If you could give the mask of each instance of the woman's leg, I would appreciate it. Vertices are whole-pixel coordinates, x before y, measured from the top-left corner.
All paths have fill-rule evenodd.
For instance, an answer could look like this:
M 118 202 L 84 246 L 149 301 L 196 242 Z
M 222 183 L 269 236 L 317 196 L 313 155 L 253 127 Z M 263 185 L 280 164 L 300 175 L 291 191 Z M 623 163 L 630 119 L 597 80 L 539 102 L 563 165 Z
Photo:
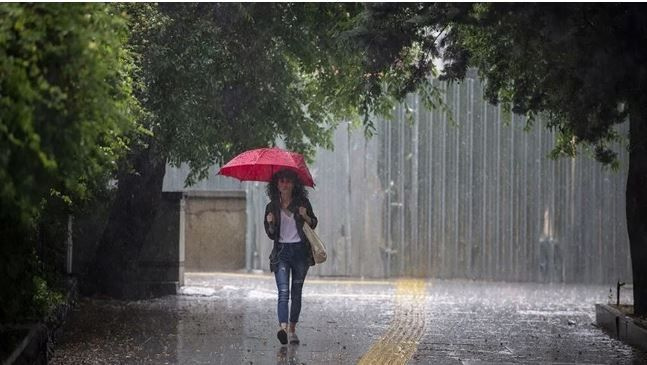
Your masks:
M 277 337 L 282 345 L 288 344 L 288 308 L 289 293 L 290 265 L 285 261 L 280 261 L 277 266 L 275 273 L 275 278 L 278 291 L 277 311 L 279 323 L 281 328 L 277 333 Z
M 290 292 L 289 286 L 290 276 L 290 265 L 286 262 L 281 260 L 278 264 L 275 273 L 275 277 L 278 293 L 277 313 L 279 322 L 282 327 L 287 327 L 288 317 L 288 303 Z
M 309 268 L 309 264 L 304 259 L 299 262 L 293 262 L 292 267 L 291 301 L 290 310 L 290 328 L 291 332 L 294 332 L 296 324 L 299 320 L 300 312 L 301 311 L 302 293 L 303 284 Z
M 299 319 L 301 308 L 302 289 L 309 265 L 307 263 L 292 265 L 292 289 L 291 293 L 292 295 L 291 300 L 290 319 L 289 334 L 288 339 L 290 344 L 299 344 L 300 340 L 296 334 L 296 326 Z

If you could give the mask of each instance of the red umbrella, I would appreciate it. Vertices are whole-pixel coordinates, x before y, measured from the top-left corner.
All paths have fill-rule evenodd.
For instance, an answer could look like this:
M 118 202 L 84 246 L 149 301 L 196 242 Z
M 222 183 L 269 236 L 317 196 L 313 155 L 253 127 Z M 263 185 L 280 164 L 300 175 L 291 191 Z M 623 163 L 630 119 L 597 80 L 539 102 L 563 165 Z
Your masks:
M 289 169 L 295 171 L 303 184 L 307 186 L 314 187 L 314 182 L 302 155 L 297 153 L 274 147 L 275 148 L 263 148 L 246 151 L 236 156 L 226 164 L 220 168 L 218 174 L 233 177 L 242 181 L 262 181 L 267 182 L 271 181 L 273 174 L 282 169 Z

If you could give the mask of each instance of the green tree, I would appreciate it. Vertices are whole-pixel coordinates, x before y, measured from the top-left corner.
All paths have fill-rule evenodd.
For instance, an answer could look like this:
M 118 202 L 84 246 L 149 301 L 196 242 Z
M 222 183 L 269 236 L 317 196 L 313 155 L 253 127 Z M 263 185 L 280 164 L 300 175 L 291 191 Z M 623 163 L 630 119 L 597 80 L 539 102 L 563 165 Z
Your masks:
M 126 133 L 133 130 L 138 104 L 131 94 L 131 58 L 125 47 L 127 28 L 123 19 L 103 4 L 8 4 L 0 4 L 0 238 L 0 286 L 2 290 L 0 305 L 0 321 L 39 314 L 38 299 L 45 288 L 35 253 L 37 228 L 47 201 L 58 200 L 69 212 L 92 197 L 94 189 L 104 184 L 113 167 L 114 160 L 126 147 Z
M 367 88 L 377 94 L 386 92 L 383 75 L 389 72 L 401 75 L 403 82 L 399 92 L 408 92 L 427 84 L 427 78 L 437 72 L 432 62 L 433 57 L 443 57 L 446 66 L 441 77 L 450 80 L 462 80 L 468 67 L 476 67 L 483 78 L 487 80 L 485 95 L 490 102 L 504 104 L 516 112 L 533 117 L 539 114 L 547 115 L 548 126 L 558 132 L 555 155 L 575 155 L 579 143 L 594 145 L 597 159 L 606 164 L 617 164 L 616 154 L 608 147 L 619 138 L 614 126 L 629 120 L 629 167 L 626 194 L 626 211 L 633 272 L 635 313 L 647 315 L 647 226 L 647 192 L 644 188 L 647 181 L 647 50 L 643 46 L 647 40 L 646 9 L 642 4 L 528 4 L 503 3 L 478 4 L 372 4 L 367 6 L 355 29 L 348 33 L 359 48 L 367 51 L 365 66 L 372 77 L 366 80 Z
M 352 19 L 362 9 L 358 4 L 221 3 L 179 4 L 126 4 L 121 7 L 130 16 L 131 46 L 137 56 L 137 95 L 147 112 L 143 124 L 151 133 L 134 145 L 118 173 L 118 192 L 92 268 L 92 277 L 98 291 L 118 297 L 146 295 L 127 288 L 136 280 L 135 264 L 158 208 L 166 162 L 177 164 L 187 161 L 192 170 L 187 184 L 207 175 L 208 169 L 247 149 L 273 145 L 278 137 L 283 137 L 288 148 L 310 155 L 316 146 L 331 147 L 331 132 L 342 118 L 359 118 L 356 106 L 360 104 L 362 71 L 360 55 L 353 55 L 334 41 L 337 34 L 350 28 Z

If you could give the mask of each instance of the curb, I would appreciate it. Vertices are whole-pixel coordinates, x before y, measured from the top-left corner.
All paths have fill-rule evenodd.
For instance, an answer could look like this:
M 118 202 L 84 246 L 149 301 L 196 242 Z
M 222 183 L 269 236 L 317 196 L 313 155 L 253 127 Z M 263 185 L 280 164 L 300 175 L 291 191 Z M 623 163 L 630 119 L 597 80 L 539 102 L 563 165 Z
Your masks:
M 60 335 L 63 324 L 69 315 L 78 298 L 78 285 L 75 278 L 66 278 L 66 300 L 61 304 L 56 306 L 40 323 L 20 325 L 15 326 L 16 329 L 21 329 L 28 330 L 28 333 L 7 359 L 3 360 L 2 365 L 43 364 L 47 364 L 53 349 L 54 342 Z
M 3 361 L 3 365 L 32 364 L 47 364 L 47 356 L 46 349 L 48 340 L 47 339 L 47 329 L 41 322 L 33 325 L 24 325 L 12 327 L 16 329 L 30 330 L 28 333 L 10 355 L 8 358 Z
M 630 345 L 641 349 L 647 352 L 647 328 L 642 327 L 632 318 L 624 314 L 617 309 L 609 305 L 603 304 L 596 304 L 596 324 L 612 337 L 617 339 Z

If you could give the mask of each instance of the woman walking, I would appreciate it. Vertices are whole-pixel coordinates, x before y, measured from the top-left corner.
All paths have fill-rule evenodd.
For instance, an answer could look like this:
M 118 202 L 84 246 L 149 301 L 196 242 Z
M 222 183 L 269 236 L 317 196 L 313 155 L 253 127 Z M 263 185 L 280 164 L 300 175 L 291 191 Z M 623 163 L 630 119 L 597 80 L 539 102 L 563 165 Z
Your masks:
M 299 340 L 296 334 L 296 328 L 301 309 L 301 297 L 303 285 L 309 267 L 315 264 L 309 243 L 303 232 L 303 225 L 307 224 L 314 229 L 318 222 L 308 198 L 308 193 L 295 172 L 285 169 L 275 173 L 267 187 L 267 194 L 271 201 L 266 205 L 264 224 L 267 235 L 274 243 L 270 258 L 270 270 L 274 272 L 278 293 L 278 303 L 277 307 L 279 326 L 277 337 L 282 344 L 298 344 Z M 288 312 L 288 299 L 292 300 Z

